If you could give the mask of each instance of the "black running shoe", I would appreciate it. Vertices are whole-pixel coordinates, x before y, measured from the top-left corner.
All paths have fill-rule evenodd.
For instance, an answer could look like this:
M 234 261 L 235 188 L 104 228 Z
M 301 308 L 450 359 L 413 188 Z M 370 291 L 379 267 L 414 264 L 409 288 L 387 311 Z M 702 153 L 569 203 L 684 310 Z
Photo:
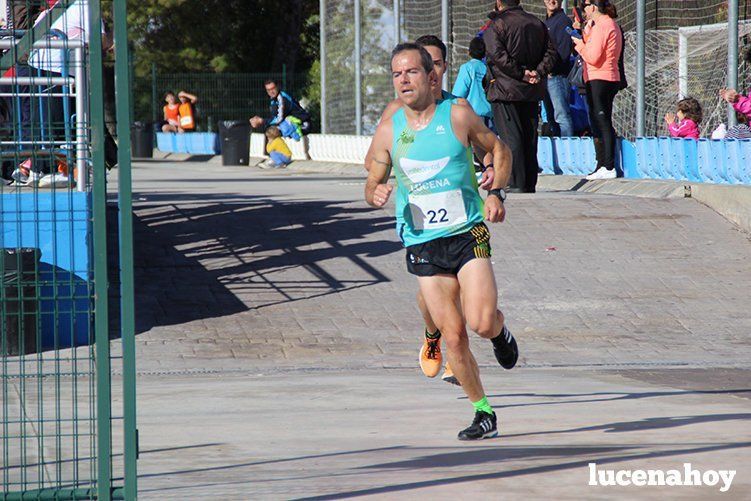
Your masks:
M 472 440 L 479 440 L 487 438 L 492 438 L 498 436 L 497 423 L 497 418 L 495 413 L 490 414 L 483 411 L 477 411 L 471 425 L 467 428 L 459 432 L 458 439 L 463 441 Z
M 517 343 L 515 339 L 505 325 L 504 326 L 502 332 L 495 338 L 491 339 L 493 346 L 495 356 L 500 365 L 505 369 L 511 369 L 516 365 L 519 354 Z

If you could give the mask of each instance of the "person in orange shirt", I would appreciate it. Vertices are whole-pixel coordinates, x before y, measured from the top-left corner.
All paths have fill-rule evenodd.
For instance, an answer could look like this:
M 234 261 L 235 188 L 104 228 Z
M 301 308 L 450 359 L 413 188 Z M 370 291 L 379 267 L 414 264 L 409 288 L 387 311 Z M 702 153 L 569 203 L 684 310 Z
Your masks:
M 623 88 L 620 61 L 623 48 L 623 35 L 620 27 L 616 22 L 617 12 L 610 0 L 585 0 L 583 6 L 588 22 L 584 32 L 584 40 L 572 36 L 575 48 L 584 61 L 584 74 L 590 122 L 594 138 L 597 161 L 597 165 L 594 172 L 587 176 L 587 180 L 598 179 L 610 179 L 616 177 L 615 162 L 616 134 L 612 124 L 613 102 L 618 91 Z
M 166 122 L 162 127 L 162 132 L 178 132 L 179 126 L 179 105 L 176 96 L 172 91 L 168 91 L 164 97 L 165 102 L 167 103 L 163 108 L 164 121 Z
M 179 123 L 178 132 L 189 132 L 195 130 L 196 125 L 194 105 L 198 100 L 196 96 L 184 91 L 179 91 L 178 96 L 180 103 L 178 110 L 179 112 Z

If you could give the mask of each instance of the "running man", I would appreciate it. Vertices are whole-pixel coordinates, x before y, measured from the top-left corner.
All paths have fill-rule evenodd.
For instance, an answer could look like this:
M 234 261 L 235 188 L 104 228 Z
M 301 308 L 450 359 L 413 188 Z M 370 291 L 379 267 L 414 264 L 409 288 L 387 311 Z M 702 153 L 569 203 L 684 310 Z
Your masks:
M 418 358 L 419 364 L 424 374 L 428 377 L 433 378 L 439 373 L 443 363 L 440 340 L 441 334 L 430 316 L 421 293 L 417 292 L 417 304 L 425 323 L 424 338 Z M 431 57 L 437 77 L 437 82 L 431 86 L 432 94 L 437 101 L 448 99 L 456 99 L 456 103 L 472 108 L 466 100 L 455 96 L 441 88 L 441 83 L 447 67 L 447 47 L 436 35 L 424 35 L 416 39 L 415 43 L 423 47 Z M 482 175 L 480 186 L 484 189 L 489 189 L 492 184 L 494 172 L 492 161 L 492 155 L 488 154 L 486 161 L 487 166 Z M 392 117 L 403 105 L 401 100 L 397 98 L 391 101 L 383 111 L 379 123 Z M 447 362 L 441 379 L 452 384 L 461 385 Z M 373 148 L 372 143 L 365 157 L 364 165 L 367 171 L 371 164 Z
M 505 216 L 503 188 L 510 174 L 511 157 L 508 150 L 469 107 L 457 105 L 451 100 L 436 101 L 430 88 L 438 81 L 430 54 L 418 44 L 399 44 L 392 53 L 392 80 L 403 107 L 379 125 L 373 138 L 372 153 L 365 193 L 366 202 L 379 209 L 387 203 L 394 188 L 388 181 L 392 163 L 396 168 L 396 211 L 397 229 L 407 250 L 407 270 L 416 277 L 428 311 L 448 346 L 448 360 L 475 410 L 475 418 L 470 426 L 458 433 L 459 440 L 475 440 L 497 436 L 497 418 L 485 395 L 476 361 L 470 350 L 465 321 L 481 337 L 491 340 L 496 358 L 503 367 L 512 368 L 519 357 L 516 342 L 504 324 L 504 318 L 497 306 L 497 289 L 490 259 L 490 235 L 483 221 L 502 222 Z M 492 154 L 497 171 L 488 199 L 483 205 L 468 148 L 475 143 Z

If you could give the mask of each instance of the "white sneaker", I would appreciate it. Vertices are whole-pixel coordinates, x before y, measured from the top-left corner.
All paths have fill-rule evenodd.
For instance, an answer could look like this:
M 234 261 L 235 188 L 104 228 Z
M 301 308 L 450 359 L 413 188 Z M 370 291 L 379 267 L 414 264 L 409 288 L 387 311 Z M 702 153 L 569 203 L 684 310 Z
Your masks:
M 608 170 L 604 167 L 599 167 L 596 171 L 586 177 L 587 180 L 596 180 L 611 179 L 615 179 L 617 176 L 615 169 Z

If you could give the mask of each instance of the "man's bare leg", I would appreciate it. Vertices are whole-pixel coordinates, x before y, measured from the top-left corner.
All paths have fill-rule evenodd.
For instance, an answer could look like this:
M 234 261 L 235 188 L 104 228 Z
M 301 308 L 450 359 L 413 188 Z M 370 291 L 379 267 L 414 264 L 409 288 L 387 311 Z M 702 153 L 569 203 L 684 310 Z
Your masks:
M 498 294 L 492 265 L 489 259 L 473 259 L 467 263 L 460 269 L 457 277 L 461 288 L 461 298 L 462 310 L 470 329 L 482 337 L 492 341 L 495 355 L 500 365 L 507 369 L 513 368 L 518 360 L 518 348 L 515 340 L 504 324 L 504 316 L 498 308 L 497 300 Z
M 484 391 L 479 376 L 479 369 L 469 347 L 469 342 L 464 323 L 464 318 L 456 303 L 459 297 L 459 280 L 453 275 L 436 275 L 429 277 L 417 277 L 423 299 L 432 318 L 439 330 L 448 350 L 450 362 L 454 371 L 470 401 L 475 402 L 485 398 Z

